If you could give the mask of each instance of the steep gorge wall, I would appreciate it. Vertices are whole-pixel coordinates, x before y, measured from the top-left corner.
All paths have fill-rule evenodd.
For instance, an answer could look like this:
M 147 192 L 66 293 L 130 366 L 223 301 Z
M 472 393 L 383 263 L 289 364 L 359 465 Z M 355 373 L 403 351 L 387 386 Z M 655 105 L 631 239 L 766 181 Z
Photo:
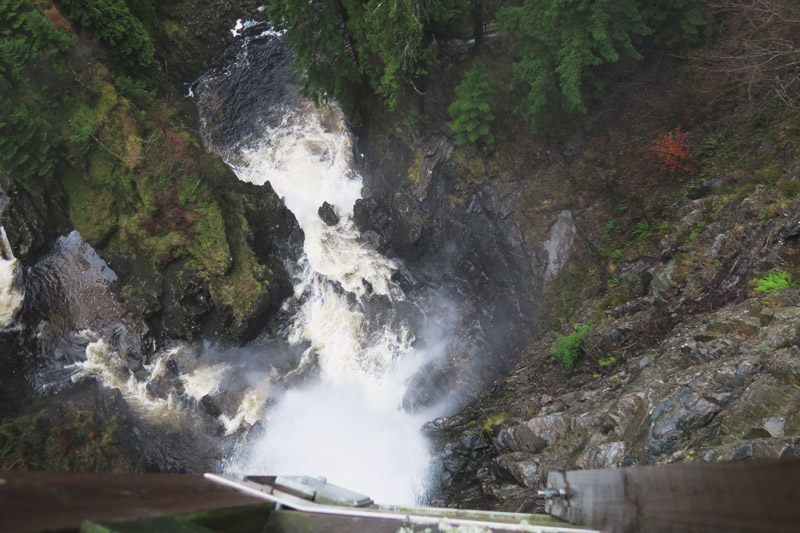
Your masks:
M 551 470 L 601 468 L 680 462 L 740 460 L 794 456 L 800 453 L 797 386 L 798 341 L 797 337 L 798 291 L 792 284 L 798 275 L 798 190 L 800 163 L 797 116 L 793 108 L 763 109 L 733 88 L 725 99 L 708 100 L 726 81 L 688 68 L 677 81 L 656 70 L 640 73 L 645 81 L 634 89 L 622 88 L 593 115 L 570 124 L 557 140 L 518 141 L 530 154 L 539 150 L 556 156 L 539 163 L 512 209 L 525 235 L 541 235 L 541 218 L 555 220 L 565 207 L 571 212 L 576 234 L 564 268 L 541 286 L 536 316 L 539 327 L 519 355 L 517 366 L 458 414 L 431 422 L 426 426 L 439 451 L 442 473 L 437 505 L 517 511 L 542 510 L 544 502 L 536 497 Z M 685 153 L 682 172 L 666 170 L 653 147 L 674 137 L 676 131 L 685 131 L 679 148 Z M 555 340 L 575 334 L 582 359 L 572 368 L 555 358 Z M 763 293 L 758 291 L 772 276 L 791 280 Z M 523 149 L 515 157 L 524 162 Z
M 452 140 L 445 136 L 433 136 L 422 141 L 409 142 L 400 135 L 362 135 L 360 148 L 364 156 L 365 194 L 356 205 L 356 220 L 365 236 L 374 240 L 381 252 L 402 259 L 413 275 L 408 287 L 417 294 L 446 295 L 455 303 L 453 313 L 459 316 L 459 323 L 447 358 L 418 378 L 417 387 L 429 401 L 448 391 L 455 391 L 463 401 L 472 397 L 513 365 L 515 352 L 520 348 L 530 331 L 530 322 L 542 276 L 532 248 L 526 241 L 512 210 L 514 192 L 497 190 L 489 181 L 468 181 L 452 159 Z
M 291 255 L 299 237 L 293 218 L 269 187 L 258 188 L 243 184 L 216 157 L 205 154 L 197 135 L 188 127 L 194 119 L 190 101 L 184 98 L 185 86 L 226 42 L 234 39 L 229 30 L 237 18 L 257 11 L 254 2 L 183 2 L 162 6 L 164 19 L 147 22 L 161 29 L 157 50 L 162 69 L 174 85 L 154 89 L 149 97 L 136 96 L 116 86 L 118 78 L 85 50 L 97 44 L 75 44 L 76 49 L 90 59 L 76 67 L 84 81 L 72 120 L 95 132 L 80 146 L 73 146 L 71 138 L 66 140 L 68 155 L 59 165 L 55 185 L 39 198 L 8 178 L 2 184 L 10 199 L 1 219 L 7 230 L 12 248 L 26 265 L 33 266 L 56 238 L 74 228 L 105 258 L 119 277 L 117 292 L 134 314 L 142 319 L 157 342 L 167 337 L 189 339 L 219 335 L 237 343 L 250 338 L 291 289 L 280 259 Z M 164 99 L 151 100 L 163 90 Z
M 230 31 L 237 18 L 257 13 L 257 2 L 205 2 L 183 1 L 157 5 L 161 18 L 144 24 L 157 36 L 156 59 L 145 85 L 135 89 L 123 82 L 98 43 L 85 32 L 67 23 L 58 27 L 72 38 L 71 56 L 54 54 L 46 65 L 57 73 L 72 67 L 75 77 L 72 97 L 59 109 L 26 103 L 31 111 L 52 122 L 59 136 L 58 160 L 52 183 L 43 194 L 34 194 L 8 176 L 0 175 L 0 222 L 8 233 L 11 249 L 21 262 L 19 270 L 26 297 L 14 327 L 0 331 L 0 372 L 3 384 L 0 405 L 4 420 L 0 426 L 7 452 L 2 465 L 8 468 L 88 470 L 207 470 L 221 451 L 187 443 L 190 432 L 161 434 L 138 421 L 120 394 L 89 378 L 72 387 L 69 374 L 57 371 L 88 348 L 83 328 L 101 328 L 110 349 L 119 351 L 123 374 L 142 375 L 151 355 L 167 342 L 215 340 L 222 345 L 239 345 L 281 325 L 271 320 L 292 285 L 282 261 L 293 258 L 303 238 L 295 220 L 269 186 L 258 187 L 240 182 L 218 157 L 207 154 L 194 127 L 196 111 L 186 95 L 187 86 L 227 43 L 234 41 Z M 98 273 L 78 254 L 63 262 L 58 239 L 75 228 L 118 276 L 109 286 L 93 278 Z M 17 427 L 35 422 L 36 432 L 18 432 Z M 197 448 L 195 457 L 184 457 L 179 447 Z M 49 16 L 56 21 L 57 8 L 48 4 Z M 40 373 L 53 382 L 42 388 Z M 78 140 L 75 125 L 87 134 Z M 63 403 L 47 395 L 57 391 Z M 93 448 L 99 439 L 104 443 L 101 451 Z M 65 450 L 61 456 L 46 446 Z M 26 100 L 29 94 L 21 89 L 19 97 Z M 60 441 L 48 444 L 47 434 Z M 168 379 L 178 379 L 171 369 Z

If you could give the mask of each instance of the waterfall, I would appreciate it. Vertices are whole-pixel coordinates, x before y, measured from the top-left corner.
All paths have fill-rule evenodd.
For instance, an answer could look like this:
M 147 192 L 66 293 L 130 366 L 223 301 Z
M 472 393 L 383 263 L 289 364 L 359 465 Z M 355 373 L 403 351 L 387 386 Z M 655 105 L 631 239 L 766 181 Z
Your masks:
M 402 266 L 381 255 L 362 240 L 352 218 L 354 204 L 359 197 L 363 182 L 354 168 L 352 136 L 336 104 L 318 109 L 298 95 L 288 80 L 263 79 L 263 85 L 281 88 L 275 98 L 257 91 L 260 85 L 247 76 L 286 76 L 285 67 L 260 65 L 251 44 L 266 47 L 269 59 L 284 46 L 274 34 L 265 45 L 263 32 L 260 39 L 245 42 L 235 62 L 206 75 L 193 90 L 197 97 L 206 144 L 225 158 L 241 180 L 261 185 L 268 181 L 297 219 L 306 237 L 300 264 L 287 265 L 294 276 L 296 307 L 290 329 L 289 341 L 307 346 L 300 369 L 314 368 L 313 376 L 287 390 L 264 413 L 264 431 L 250 440 L 228 463 L 229 472 L 245 474 L 303 474 L 327 477 L 329 481 L 362 492 L 383 503 L 407 504 L 419 501 L 425 493 L 431 459 L 427 441 L 420 430 L 423 423 L 437 413 L 431 410 L 409 413 L 401 408 L 409 377 L 437 354 L 413 348 L 416 333 L 408 323 L 370 312 L 368 302 L 379 300 L 393 309 L 406 302 L 403 292 L 390 278 Z M 225 101 L 224 109 L 248 110 L 248 117 L 213 116 L 218 101 Z M 338 215 L 338 222 L 330 226 L 323 222 L 318 211 L 326 201 Z M 246 79 L 250 87 L 247 97 L 233 102 L 230 95 L 243 90 L 232 85 Z M 238 128 L 218 123 L 222 121 L 238 123 Z
M 138 443 L 157 452 L 161 462 L 199 471 L 219 459 L 230 474 L 317 475 L 388 504 L 413 504 L 425 499 L 432 458 L 421 426 L 443 412 L 441 404 L 409 412 L 402 408 L 413 376 L 443 354 L 457 316 L 445 299 L 428 290 L 424 298 L 410 291 L 405 266 L 380 254 L 360 234 L 353 220 L 354 205 L 361 195 L 362 181 L 354 161 L 354 141 L 345 118 L 335 104 L 319 109 L 298 94 L 289 52 L 275 31 L 243 22 L 241 46 L 229 63 L 204 75 L 190 90 L 199 108 L 204 142 L 226 160 L 241 180 L 261 185 L 268 182 L 296 217 L 305 237 L 300 259 L 286 264 L 294 282 L 294 293 L 281 312 L 286 321 L 278 339 L 264 334 L 247 346 L 238 348 L 170 341 L 154 350 L 136 335 L 138 326 L 112 291 L 115 274 L 76 231 L 59 238 L 36 264 L 25 270 L 24 292 L 18 264 L 0 227 L 0 330 L 21 321 L 23 302 L 40 310 L 36 351 L 43 364 L 32 378 L 36 394 L 48 394 L 89 378 L 118 391 L 136 416 Z M 320 209 L 326 202 L 331 216 L 321 218 Z
M 21 307 L 24 299 L 24 292 L 19 288 L 18 277 L 18 261 L 13 254 L 4 228 L 0 225 L 0 328 L 5 328 L 10 326 L 13 322 L 15 316 Z

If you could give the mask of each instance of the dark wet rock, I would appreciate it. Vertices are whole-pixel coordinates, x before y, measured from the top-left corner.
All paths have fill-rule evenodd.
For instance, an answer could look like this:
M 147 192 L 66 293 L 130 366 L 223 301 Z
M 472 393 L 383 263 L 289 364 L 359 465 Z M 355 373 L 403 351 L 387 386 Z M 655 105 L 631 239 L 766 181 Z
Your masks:
M 724 183 L 724 179 L 720 177 L 716 177 L 708 180 L 690 189 L 688 197 L 693 200 L 703 198 L 707 196 L 717 189 L 719 189 Z
M 338 224 L 340 219 L 334 207 L 326 201 L 320 206 L 318 210 L 318 214 L 321 219 L 326 225 L 330 226 L 334 226 Z
M 521 485 L 527 488 L 533 488 L 541 485 L 545 481 L 543 478 L 544 472 L 541 463 L 541 458 L 538 456 L 521 452 L 514 452 L 501 455 L 494 459 L 494 462 L 500 470 L 505 471 Z
M 531 453 L 539 453 L 546 447 L 553 443 L 566 434 L 569 428 L 569 419 L 560 413 L 531 419 L 521 424 L 501 430 L 494 440 L 497 449 L 507 451 L 521 451 Z
M 211 395 L 207 394 L 201 398 L 199 403 L 204 412 L 213 417 L 218 417 L 222 412 L 219 406 L 215 400 Z
M 441 504 L 460 494 L 472 494 L 476 485 L 487 500 L 487 507 L 510 510 L 519 503 L 510 496 L 509 479 L 520 489 L 541 489 L 548 471 L 555 468 L 601 468 L 692 461 L 738 460 L 767 457 L 785 457 L 800 454 L 800 349 L 795 342 L 800 306 L 800 288 L 791 288 L 767 297 L 759 297 L 725 306 L 715 312 L 685 317 L 660 343 L 616 365 L 613 372 L 592 384 L 591 390 L 543 387 L 536 360 L 519 363 L 510 376 L 478 397 L 474 405 L 451 419 L 442 419 L 430 429 L 435 442 L 454 444 L 465 472 L 451 474 L 452 483 L 442 489 Z M 497 398 L 505 398 L 501 407 L 512 415 L 501 425 L 492 429 L 492 447 L 472 458 L 459 439 L 475 425 L 484 423 Z M 619 347 L 620 343 L 634 340 L 622 325 L 633 316 L 599 326 L 590 344 L 592 350 Z M 496 474 L 476 481 L 477 472 L 494 467 Z
M 790 223 L 785 225 L 779 229 L 776 236 L 781 241 L 792 241 L 797 240 L 800 236 L 800 221 L 794 221 Z
M 372 294 L 374 289 L 371 283 L 365 279 L 362 279 L 362 286 L 363 286 L 365 290 L 367 295 L 368 295 Z
M 416 280 L 393 279 L 406 293 L 419 287 L 447 287 L 449 300 L 462 314 L 453 345 L 447 347 L 448 357 L 436 364 L 434 383 L 448 388 L 427 393 L 432 398 L 453 393 L 467 399 L 512 367 L 513 355 L 527 335 L 541 276 L 534 266 L 532 247 L 527 243 L 513 214 L 514 193 L 495 189 L 489 182 L 471 183 L 464 179 L 463 172 L 450 158 L 454 147 L 446 136 L 432 135 L 423 141 L 406 141 L 399 135 L 373 135 L 368 131 L 361 131 L 359 150 L 364 152 L 364 198 L 356 202 L 353 218 L 363 234 L 375 240 L 379 251 L 391 257 L 400 257 Z M 431 398 L 409 399 L 413 404 L 426 404 Z M 430 377 L 418 376 L 416 380 L 431 381 Z M 469 391 L 457 384 L 469 383 Z
M 408 293 L 412 290 L 413 286 L 412 282 L 409 280 L 408 276 L 401 271 L 397 270 L 392 274 L 390 278 L 392 282 L 396 283 L 401 289 L 404 293 Z
M 33 196 L 18 184 L 0 180 L 0 193 L 4 199 L 4 209 L 0 209 L 0 223 L 6 230 L 8 239 L 15 256 L 26 264 L 33 264 L 49 247 L 58 236 L 68 233 L 72 229 L 68 214 L 67 207 L 61 198 L 47 195 Z
M 185 260 L 171 263 L 163 274 L 162 288 L 159 308 L 161 309 L 158 322 L 163 328 L 162 332 L 165 337 L 186 339 L 191 340 L 203 333 L 202 323 L 204 318 L 208 316 L 213 310 L 213 304 L 206 284 L 197 271 L 187 267 Z
M 613 442 L 601 444 L 595 447 L 591 447 L 587 448 L 585 453 L 576 461 L 575 466 L 582 469 L 595 469 L 612 468 L 620 466 L 624 456 L 625 448 L 625 442 Z M 541 482 L 547 480 L 538 480 L 541 486 Z

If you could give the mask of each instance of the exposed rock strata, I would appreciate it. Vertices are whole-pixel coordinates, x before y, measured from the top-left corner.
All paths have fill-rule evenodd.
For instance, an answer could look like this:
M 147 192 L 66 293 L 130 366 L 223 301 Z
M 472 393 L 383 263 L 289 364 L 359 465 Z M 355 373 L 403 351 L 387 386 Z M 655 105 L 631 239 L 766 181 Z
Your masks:
M 587 469 L 693 461 L 710 461 L 784 457 L 800 454 L 800 353 L 798 327 L 800 320 L 800 290 L 795 287 L 773 294 L 738 300 L 748 292 L 746 280 L 778 251 L 796 246 L 794 219 L 779 217 L 745 228 L 737 222 L 750 202 L 733 200 L 727 217 L 722 217 L 700 238 L 712 243 L 710 254 L 717 259 L 714 273 L 703 269 L 680 275 L 673 260 L 657 261 L 648 270 L 653 278 L 644 295 L 625 303 L 583 339 L 587 358 L 613 365 L 605 375 L 580 373 L 569 376 L 557 371 L 549 358 L 552 334 L 546 334 L 526 349 L 523 359 L 508 378 L 489 389 L 470 407 L 458 415 L 428 424 L 429 432 L 440 441 L 445 502 L 510 510 L 536 508 L 535 489 L 543 487 L 550 469 Z M 697 214 L 690 203 L 673 232 L 661 243 L 665 249 L 680 242 L 679 235 Z M 504 422 L 480 429 L 486 413 L 505 411 Z M 658 319 L 673 327 L 653 333 Z M 616 362 L 610 354 L 628 354 Z M 704 313 L 704 304 L 718 310 Z M 649 348 L 648 339 L 661 338 Z M 474 439 L 484 443 L 476 449 Z
M 513 356 L 528 332 L 540 275 L 539 268 L 512 211 L 515 194 L 498 190 L 487 180 L 468 182 L 450 158 L 453 148 L 449 138 L 433 135 L 425 141 L 408 142 L 398 135 L 380 139 L 368 132 L 361 137 L 361 148 L 364 152 L 365 195 L 355 206 L 355 220 L 368 239 L 373 239 L 384 254 L 401 258 L 416 277 L 413 281 L 414 291 L 438 291 L 449 296 L 461 314 L 454 341 L 449 348 L 447 359 L 434 364 L 417 377 L 413 391 L 421 391 L 422 396 L 410 402 L 427 403 L 449 392 L 455 392 L 464 400 L 472 397 L 513 365 Z

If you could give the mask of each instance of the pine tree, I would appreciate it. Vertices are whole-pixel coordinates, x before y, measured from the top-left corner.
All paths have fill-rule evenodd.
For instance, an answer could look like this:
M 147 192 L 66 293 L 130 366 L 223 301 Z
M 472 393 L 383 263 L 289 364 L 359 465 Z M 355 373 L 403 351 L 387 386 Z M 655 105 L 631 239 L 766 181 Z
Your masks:
M 366 90 L 372 91 L 390 109 L 394 109 L 404 95 L 415 90 L 415 78 L 426 75 L 427 66 L 435 60 L 436 44 L 430 37 L 430 27 L 451 18 L 454 6 L 464 4 L 466 0 L 273 0 L 267 9 L 271 22 L 278 28 L 286 30 L 286 38 L 295 55 L 295 63 L 303 93 L 318 104 L 332 98 L 336 99 L 349 115 L 353 115 Z
M 587 100 L 601 95 L 604 84 L 601 68 L 628 58 L 634 60 L 642 59 L 641 51 L 645 44 L 661 44 L 673 50 L 699 41 L 713 21 L 709 12 L 695 0 L 524 0 L 521 5 L 503 7 L 498 14 L 500 29 L 516 40 L 510 52 L 520 59 L 512 67 L 517 82 L 528 88 L 526 99 L 516 110 L 529 120 L 534 129 L 540 129 L 545 115 L 561 109 L 569 113 L 587 113 Z
M 491 144 L 495 141 L 488 123 L 495 119 L 491 112 L 490 102 L 494 94 L 485 66 L 480 60 L 476 58 L 472 67 L 465 75 L 464 80 L 455 88 L 456 100 L 448 107 L 448 112 L 453 121 L 450 126 L 456 137 L 457 145 L 480 142 L 486 144 Z
M 68 9 L 69 14 L 73 21 L 92 34 L 96 38 L 108 46 L 111 54 L 121 66 L 128 70 L 144 69 L 152 65 L 155 54 L 155 48 L 142 22 L 132 14 L 124 0 L 60 0 L 59 4 Z
M 30 118 L 27 108 L 24 104 L 15 104 L 4 98 L 0 102 L 0 173 L 6 174 L 19 183 L 32 193 L 39 194 L 43 191 L 44 187 L 52 178 L 57 158 L 55 149 L 58 142 L 58 136 L 44 119 L 37 117 Z

